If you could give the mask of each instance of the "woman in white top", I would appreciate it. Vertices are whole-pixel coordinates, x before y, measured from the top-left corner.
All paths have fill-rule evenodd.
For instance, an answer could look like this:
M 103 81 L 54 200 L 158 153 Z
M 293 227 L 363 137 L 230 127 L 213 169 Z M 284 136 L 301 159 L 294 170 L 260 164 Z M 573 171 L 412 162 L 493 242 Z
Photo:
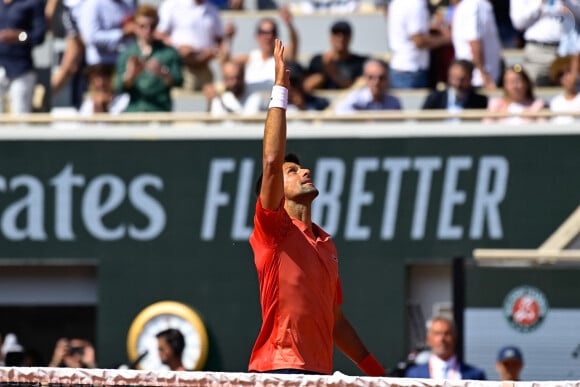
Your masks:
M 232 60 L 244 66 L 245 72 L 245 80 L 247 92 L 250 93 L 257 91 L 270 91 L 274 83 L 274 43 L 278 35 L 277 22 L 272 18 L 263 18 L 258 22 L 255 34 L 258 47 L 250 52 L 236 56 Z M 280 7 L 280 17 L 287 26 L 289 32 L 290 42 L 284 50 L 285 62 L 291 62 L 295 60 L 298 49 L 298 36 L 295 28 L 293 24 L 292 17 L 287 7 Z
M 484 122 L 525 123 L 541 120 L 541 118 L 515 116 L 516 114 L 530 112 L 540 112 L 544 107 L 544 101 L 534 96 L 534 86 L 530 78 L 521 65 L 517 64 L 511 67 L 506 68 L 503 74 L 503 81 L 504 95 L 501 97 L 491 98 L 488 103 L 487 112 L 493 112 L 514 113 L 514 117 L 499 118 L 501 119 L 488 118 L 484 119 Z

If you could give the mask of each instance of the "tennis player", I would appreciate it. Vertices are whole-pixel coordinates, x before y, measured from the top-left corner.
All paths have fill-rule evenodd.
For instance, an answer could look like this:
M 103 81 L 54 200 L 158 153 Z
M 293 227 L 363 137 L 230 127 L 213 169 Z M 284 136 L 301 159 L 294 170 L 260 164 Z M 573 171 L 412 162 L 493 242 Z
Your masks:
M 255 227 L 250 239 L 258 275 L 262 313 L 262 326 L 251 355 L 248 371 L 257 372 L 331 374 L 333 369 L 333 349 L 335 345 L 365 373 L 370 376 L 385 376 L 385 369 L 366 348 L 355 330 L 340 309 L 343 298 L 338 271 L 338 256 L 336 248 L 329 234 L 311 221 L 311 204 L 319 193 L 311 179 L 310 170 L 302 167 L 296 155 L 286 155 L 286 109 L 288 101 L 289 71 L 283 63 L 284 46 L 280 40 L 276 40 L 274 53 L 275 61 L 275 82 L 265 124 L 263 143 L 263 172 L 256 188 L 258 196 L 254 221 Z

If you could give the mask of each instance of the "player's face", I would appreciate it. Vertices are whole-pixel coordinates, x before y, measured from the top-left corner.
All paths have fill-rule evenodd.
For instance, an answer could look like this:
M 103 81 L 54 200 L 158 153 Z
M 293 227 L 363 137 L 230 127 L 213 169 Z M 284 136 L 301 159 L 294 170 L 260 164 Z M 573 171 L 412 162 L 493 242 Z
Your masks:
M 427 335 L 427 343 L 434 354 L 442 359 L 447 360 L 454 354 L 455 348 L 455 335 L 452 325 L 445 321 L 437 320 L 432 323 Z
M 285 196 L 290 199 L 296 199 L 300 197 L 308 197 L 312 199 L 318 195 L 318 191 L 314 185 L 311 177 L 310 170 L 306 169 L 295 163 L 291 162 L 285 162 L 283 166 L 284 180 L 284 188 Z

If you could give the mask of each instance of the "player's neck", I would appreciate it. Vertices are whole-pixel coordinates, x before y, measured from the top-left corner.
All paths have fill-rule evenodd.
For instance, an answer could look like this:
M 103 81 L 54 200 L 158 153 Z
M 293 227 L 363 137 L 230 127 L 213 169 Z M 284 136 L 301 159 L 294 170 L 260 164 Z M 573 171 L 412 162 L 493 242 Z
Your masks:
M 311 210 L 311 206 L 306 204 L 293 201 L 287 199 L 285 203 L 285 208 L 290 217 L 297 219 L 301 221 L 309 227 L 312 227 Z

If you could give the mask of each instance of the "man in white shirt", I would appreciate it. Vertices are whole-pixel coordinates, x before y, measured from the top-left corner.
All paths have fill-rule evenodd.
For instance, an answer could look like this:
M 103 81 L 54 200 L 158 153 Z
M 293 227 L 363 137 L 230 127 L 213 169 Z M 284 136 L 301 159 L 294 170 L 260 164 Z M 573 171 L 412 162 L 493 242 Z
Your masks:
M 133 19 L 136 8 L 136 0 L 86 0 L 81 5 L 78 23 L 81 36 L 85 46 L 85 58 L 87 65 L 104 64 L 115 64 L 118 56 L 126 47 L 134 41 L 134 35 L 136 27 Z
M 392 88 L 423 88 L 428 86 L 429 50 L 451 43 L 449 29 L 444 28 L 440 30 L 438 34 L 429 34 L 429 13 L 426 0 L 392 0 L 388 9 L 388 42 L 391 55 L 390 64 L 390 83 Z
M 549 69 L 552 62 L 558 55 L 558 48 L 563 37 L 569 33 L 574 33 L 574 25 L 580 25 L 580 1 L 576 0 L 510 0 L 510 17 L 515 28 L 524 32 L 525 45 L 523 65 L 529 75 L 537 86 L 555 86 L 549 75 Z M 572 54 L 569 52 L 561 55 Z
M 210 113 L 215 116 L 220 116 L 230 114 L 238 114 L 247 115 L 256 114 L 262 110 L 266 110 L 263 101 L 264 99 L 259 91 L 250 93 L 246 90 L 244 79 L 244 72 L 242 66 L 238 63 L 234 61 L 229 61 L 223 64 L 222 71 L 222 76 L 225 90 L 222 94 L 213 96 L 210 103 Z
M 202 90 L 204 86 L 213 82 L 214 76 L 210 68 L 210 63 L 213 59 L 222 55 L 224 47 L 222 45 L 224 34 L 223 24 L 217 7 L 208 1 L 204 0 L 164 0 L 159 7 L 159 22 L 157 31 L 165 43 L 172 46 L 178 50 L 184 64 L 184 89 L 197 90 Z
M 488 90 L 494 90 L 501 75 L 501 44 L 492 6 L 488 0 L 461 0 L 456 7 L 453 15 L 452 38 L 456 59 L 463 59 L 471 61 L 474 66 L 472 84 L 476 87 L 483 87 Z

